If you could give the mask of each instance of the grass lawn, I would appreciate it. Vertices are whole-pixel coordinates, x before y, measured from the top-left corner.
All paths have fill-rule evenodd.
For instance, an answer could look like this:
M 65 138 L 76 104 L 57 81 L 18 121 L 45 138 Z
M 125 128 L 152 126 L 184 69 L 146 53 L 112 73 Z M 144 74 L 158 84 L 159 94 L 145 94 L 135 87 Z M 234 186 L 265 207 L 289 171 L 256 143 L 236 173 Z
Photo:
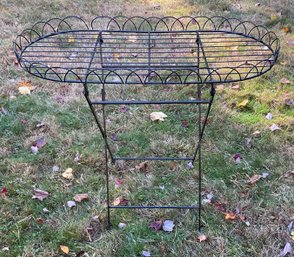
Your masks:
M 0 5 L 0 168 L 0 257 L 37 257 L 64 256 L 81 257 L 142 256 L 142 251 L 149 251 L 152 256 L 183 257 L 240 256 L 279 256 L 287 242 L 294 247 L 294 208 L 294 72 L 294 2 L 290 0 L 231 1 L 227 0 L 116 0 L 103 1 L 97 0 L 56 0 L 48 1 L 26 0 L 1 0 Z M 264 25 L 275 32 L 281 40 L 281 51 L 278 62 L 270 72 L 256 79 L 217 87 L 216 97 L 204 136 L 202 152 L 203 156 L 203 221 L 206 240 L 199 242 L 197 227 L 197 217 L 193 211 L 179 210 L 112 210 L 112 230 L 106 228 L 106 195 L 103 152 L 104 144 L 82 93 L 82 87 L 78 85 L 60 84 L 34 78 L 18 67 L 12 48 L 12 42 L 21 31 L 38 21 L 78 14 L 89 21 L 97 15 L 160 16 L 201 15 L 234 17 Z M 112 135 L 111 146 L 115 150 L 119 145 L 119 155 L 124 156 L 132 154 L 184 155 L 193 153 L 195 128 L 192 107 L 166 105 L 159 109 L 169 117 L 162 123 L 152 123 L 149 119 L 149 113 L 158 110 L 158 106 L 131 106 L 122 112 L 119 106 L 109 107 L 107 124 Z M 118 198 L 126 198 L 133 204 L 197 204 L 198 170 L 188 170 L 185 162 L 156 162 L 148 161 L 145 166 L 138 162 L 121 162 L 110 166 L 110 180 L 111 202 Z M 129 89 L 129 93 L 148 97 L 169 96 L 178 97 L 193 96 L 193 88 L 180 86 L 171 88 Z M 173 220 L 175 226 L 173 232 L 155 231 L 149 227 L 151 221 L 160 220 Z M 76 194 L 87 193 L 89 197 L 88 201 L 77 202 L 75 207 L 69 208 L 67 204 Z M 34 189 L 40 189 L 50 193 L 43 201 L 32 199 Z M 43 145 L 35 155 L 30 148 L 39 138 L 44 138 Z M 31 94 L 20 94 L 19 85 L 32 85 Z M 73 170 L 74 179 L 66 179 L 62 175 L 68 167 Z M 275 123 L 280 129 L 273 132 L 270 128 Z M 61 250 L 61 245 L 69 248 L 68 254 Z M 257 181 L 253 181 L 255 175 L 264 175 Z M 248 100 L 246 106 L 240 107 L 243 100 Z M 126 223 L 125 228 L 119 228 L 119 223 Z M 265 119 L 268 113 L 272 114 L 272 119 Z M 240 162 L 235 160 L 236 154 L 240 155 Z M 121 91 L 113 91 L 114 96 Z M 182 121 L 188 121 L 184 127 Z

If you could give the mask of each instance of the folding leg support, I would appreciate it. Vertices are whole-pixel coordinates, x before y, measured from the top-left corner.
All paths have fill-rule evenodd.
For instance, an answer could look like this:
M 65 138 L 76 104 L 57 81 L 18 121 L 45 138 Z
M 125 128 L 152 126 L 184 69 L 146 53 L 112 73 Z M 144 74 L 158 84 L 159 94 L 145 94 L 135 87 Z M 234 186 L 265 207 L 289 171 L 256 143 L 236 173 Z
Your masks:
M 142 208 L 151 209 L 198 209 L 198 230 L 200 231 L 202 227 L 201 218 L 201 211 L 202 207 L 201 203 L 202 179 L 202 165 L 201 148 L 202 140 L 213 100 L 214 99 L 215 91 L 214 84 L 211 84 L 210 95 L 210 100 L 202 100 L 201 86 L 198 86 L 197 91 L 197 100 L 185 104 L 196 104 L 198 107 L 198 141 L 193 156 L 189 157 L 143 157 L 137 157 L 133 156 L 129 157 L 118 157 L 114 156 L 109 146 L 107 138 L 106 113 L 106 105 L 113 104 L 123 104 L 125 101 L 114 101 L 110 102 L 106 100 L 106 97 L 104 85 L 102 85 L 101 96 L 102 101 L 96 102 L 92 102 L 90 99 L 87 84 L 84 84 L 84 95 L 94 117 L 96 123 L 102 135 L 104 142 L 105 178 L 106 176 L 106 191 L 107 197 L 106 201 L 107 207 L 107 224 L 109 229 L 111 226 L 111 214 L 110 209 L 144 209 Z M 117 160 L 129 160 L 133 161 L 140 160 L 169 161 L 189 161 L 189 166 L 193 168 L 197 157 L 198 157 L 198 170 L 199 174 L 198 187 L 198 205 L 184 206 L 176 206 L 172 205 L 164 206 L 160 205 L 154 206 L 148 206 L 144 205 L 140 206 L 135 205 L 129 206 L 114 206 L 110 204 L 109 168 L 109 158 L 114 165 Z M 142 102 L 143 103 L 137 101 L 133 103 L 131 101 L 126 104 L 154 104 L 154 102 L 157 104 L 179 104 L 180 101 L 148 101 L 148 103 Z M 102 106 L 102 122 L 101 124 L 93 106 L 98 104 Z M 207 110 L 203 121 L 201 104 L 208 104 Z

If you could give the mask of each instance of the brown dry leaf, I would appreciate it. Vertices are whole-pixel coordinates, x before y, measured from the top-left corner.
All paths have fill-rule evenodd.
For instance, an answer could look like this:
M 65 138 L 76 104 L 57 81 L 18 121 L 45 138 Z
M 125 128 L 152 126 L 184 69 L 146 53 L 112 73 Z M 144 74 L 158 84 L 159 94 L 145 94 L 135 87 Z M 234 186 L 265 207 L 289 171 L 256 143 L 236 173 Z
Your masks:
M 261 176 L 263 175 L 258 175 L 256 174 L 249 178 L 250 179 L 246 182 L 250 184 L 254 184 L 263 177 Z
M 291 30 L 288 26 L 284 26 L 283 28 L 282 26 L 282 30 L 286 33 L 292 32 L 291 31 Z
M 83 193 L 81 194 L 77 194 L 74 196 L 74 200 L 77 202 L 81 202 L 84 201 L 89 200 L 89 195 L 87 193 Z
M 69 247 L 68 246 L 60 245 L 60 249 L 62 252 L 63 253 L 68 254 L 69 252 Z
M 274 124 L 270 127 L 270 129 L 273 133 L 274 131 L 281 130 L 281 129 L 278 125 Z
M 282 78 L 280 81 L 281 84 L 291 84 L 291 81 L 290 80 L 286 78 Z
M 224 213 L 225 215 L 225 220 L 235 220 L 237 218 L 236 214 L 235 214 L 231 212 L 227 212 L 229 213 Z
M 159 220 L 154 221 L 149 224 L 149 227 L 156 231 L 158 231 L 162 229 L 163 224 L 163 220 L 161 219 Z
M 135 167 L 137 170 L 146 171 L 148 168 L 148 161 L 145 161 L 141 163 Z
M 21 81 L 18 83 L 18 87 L 27 87 L 31 90 L 32 90 L 35 88 L 31 85 L 33 84 L 29 81 Z
M 47 143 L 44 137 L 37 139 L 34 143 L 33 145 L 39 148 L 39 149 L 45 146 Z
M 33 197 L 31 198 L 36 199 L 37 199 L 41 201 L 42 201 L 46 198 L 48 197 L 49 193 L 45 191 L 38 189 L 34 188 L 33 191 Z
M 254 131 L 252 134 L 253 137 L 260 137 L 261 136 L 261 132 L 257 130 L 258 131 Z
M 240 85 L 238 84 L 234 85 L 230 88 L 236 90 L 240 90 Z
M 114 207 L 115 206 L 118 206 L 119 205 L 121 201 L 120 198 L 115 198 L 113 202 Z
M 294 242 L 294 230 L 290 232 L 290 237 Z
M 68 40 L 67 38 L 68 43 L 74 43 L 75 42 L 75 38 L 74 37 L 70 35 L 69 37 L 68 35 Z
M 207 240 L 207 236 L 203 234 L 200 234 L 197 239 L 200 241 L 198 242 L 202 242 Z
M 72 168 L 67 168 L 62 174 L 63 177 L 70 180 L 74 179 L 73 171 Z
M 155 121 L 159 120 L 160 121 L 164 121 L 164 119 L 168 117 L 167 116 L 165 113 L 161 112 L 152 112 L 150 115 L 150 117 L 151 121 Z
M 20 81 L 18 84 L 18 89 L 19 93 L 23 95 L 30 94 L 31 92 L 34 88 L 31 83 L 32 82 L 24 81 Z
M 118 62 L 121 58 L 121 57 L 120 53 L 113 53 L 113 58 L 117 60 Z
M 250 100 L 246 99 L 242 101 L 237 105 L 237 107 L 242 108 L 246 107 L 249 102 L 249 101 Z
M 40 224 L 44 224 L 46 221 L 47 220 L 41 217 L 40 217 L 36 219 L 36 223 Z
M 18 90 L 21 95 L 26 95 L 30 94 L 31 91 L 30 90 L 28 87 L 19 87 Z

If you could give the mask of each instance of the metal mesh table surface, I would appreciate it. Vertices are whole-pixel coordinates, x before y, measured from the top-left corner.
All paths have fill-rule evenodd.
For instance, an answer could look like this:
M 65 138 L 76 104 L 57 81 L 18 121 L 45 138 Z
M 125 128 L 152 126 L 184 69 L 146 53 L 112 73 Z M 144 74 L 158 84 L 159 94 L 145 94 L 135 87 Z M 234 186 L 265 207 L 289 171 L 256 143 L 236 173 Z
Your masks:
M 36 24 L 32 29 L 26 30 L 18 37 L 14 44 L 14 48 L 20 63 L 24 69 L 36 76 L 50 80 L 75 83 L 85 83 L 128 84 L 147 83 L 184 84 L 221 83 L 241 81 L 259 76 L 271 69 L 277 58 L 280 46 L 279 41 L 275 34 L 261 26 L 257 26 L 234 19 L 228 19 L 221 17 L 186 17 L 176 18 L 168 17 L 160 19 L 154 27 L 142 26 L 151 23 L 152 19 L 136 17 L 127 20 L 120 27 L 118 21 L 121 17 L 110 18 L 106 17 L 98 17 L 93 19 L 90 26 L 84 21 L 77 17 L 69 17 L 64 19 L 53 19 L 47 22 Z M 133 27 L 127 24 L 135 24 L 139 19 L 140 25 Z M 96 22 L 106 20 L 102 25 Z M 247 28 L 248 24 L 252 27 Z

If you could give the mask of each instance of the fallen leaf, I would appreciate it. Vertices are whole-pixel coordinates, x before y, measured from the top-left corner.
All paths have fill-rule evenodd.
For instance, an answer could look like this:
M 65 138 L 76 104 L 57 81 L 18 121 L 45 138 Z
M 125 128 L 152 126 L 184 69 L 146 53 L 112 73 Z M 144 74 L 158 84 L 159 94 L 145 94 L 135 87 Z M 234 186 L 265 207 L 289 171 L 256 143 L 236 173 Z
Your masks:
M 285 93 L 284 101 L 286 106 L 292 106 L 294 103 L 293 98 L 292 100 L 289 93 Z
M 258 131 L 254 131 L 252 134 L 252 136 L 256 137 L 260 137 L 261 136 L 261 132 L 257 130 Z
M 29 95 L 31 92 L 31 90 L 27 87 L 19 87 L 18 90 L 21 95 Z
M 9 247 L 4 247 L 0 250 L 3 251 L 9 251 Z
M 74 200 L 77 202 L 81 202 L 84 201 L 89 200 L 89 195 L 87 193 L 83 193 L 81 194 L 77 194 L 74 196 Z
M 150 251 L 143 250 L 142 252 L 142 256 L 146 257 L 150 257 L 151 255 Z
M 121 179 L 116 178 L 115 181 L 115 188 L 119 188 L 123 183 L 123 180 Z
M 284 247 L 284 248 L 280 254 L 280 257 L 285 257 L 289 252 L 291 254 L 293 250 L 291 244 L 288 242 L 287 242 Z
M 225 212 L 226 210 L 226 204 L 224 203 L 215 203 L 215 206 L 217 210 L 221 212 Z
M 148 167 L 148 161 L 143 161 L 145 162 L 140 163 L 134 168 L 138 169 L 136 170 L 147 171 Z
M 126 105 L 122 105 L 119 107 L 119 111 L 123 113 L 126 113 L 128 111 L 128 107 Z
M 229 213 L 224 213 L 225 215 L 225 220 L 235 220 L 237 218 L 236 214 L 235 214 L 231 212 L 227 212 Z
M 235 161 L 236 164 L 240 164 L 241 162 L 241 158 L 242 160 L 241 154 L 238 153 L 233 156 L 233 157 Z
M 31 151 L 33 154 L 37 154 L 38 152 L 38 147 L 33 145 L 32 147 L 31 145 Z
M 249 102 L 249 101 L 250 100 L 246 99 L 237 104 L 237 107 L 242 108 L 246 107 Z
M 114 141 L 118 141 L 118 139 L 117 134 L 113 133 L 111 135 L 111 139 Z
M 42 138 L 37 139 L 34 143 L 33 145 L 39 148 L 39 149 L 45 146 L 47 143 L 44 137 L 40 137 Z
M 121 230 L 122 229 L 126 227 L 126 224 L 124 223 L 119 223 L 118 226 Z
M 164 119 L 168 117 L 167 116 L 165 113 L 161 112 L 152 112 L 150 115 L 150 117 L 151 121 L 155 121 L 159 120 L 160 121 L 164 121 Z
M 184 121 L 181 122 L 181 126 L 184 128 L 188 128 L 189 126 L 189 122 L 184 120 Z
M 59 171 L 59 166 L 55 165 L 52 167 L 52 172 L 56 173 L 57 172 Z
M 231 86 L 231 89 L 238 90 L 240 90 L 240 85 L 238 84 Z
M 20 81 L 18 84 L 18 89 L 19 93 L 23 95 L 30 94 L 31 92 L 34 88 L 31 83 L 32 82 L 26 81 Z
M 277 20 L 278 16 L 275 14 L 271 14 L 270 19 L 272 21 L 273 21 Z
M 280 81 L 281 84 L 291 84 L 291 81 L 290 80 L 286 78 L 282 78 Z
M 70 208 L 72 208 L 76 206 L 76 205 L 75 201 L 67 201 L 67 206 Z
M 197 239 L 200 241 L 198 242 L 202 242 L 207 240 L 207 239 L 206 235 L 202 234 L 200 234 Z
M 294 231 L 291 231 L 290 233 L 290 237 L 294 242 Z
M 36 223 L 40 224 L 44 224 L 46 221 L 47 220 L 41 217 L 40 217 L 36 219 Z
M 270 129 L 273 133 L 274 131 L 281 130 L 281 129 L 278 125 L 274 124 L 270 127 Z
M 79 162 L 81 158 L 81 155 L 77 152 L 74 158 L 74 162 Z
M 152 222 L 151 222 L 149 226 L 151 228 L 156 231 L 158 231 L 162 229 L 163 224 L 163 220 L 157 220 Z
M 74 43 L 75 42 L 75 38 L 73 36 L 69 35 L 67 39 L 68 43 Z
M 121 54 L 119 53 L 113 53 L 113 58 L 117 61 L 119 61 L 121 58 Z
M 162 227 L 164 231 L 168 232 L 172 232 L 174 227 L 175 226 L 173 221 L 171 220 L 165 220 Z
M 123 206 L 127 206 L 129 201 L 130 200 L 128 200 L 124 198 L 123 197 L 120 201 L 120 205 Z
M 6 198 L 7 192 L 8 192 L 6 187 L 3 187 L 1 190 L 1 194 L 2 198 Z
M 62 174 L 63 177 L 70 180 L 74 179 L 73 171 L 72 168 L 67 168 Z
M 113 202 L 113 205 L 116 206 L 121 205 L 122 206 L 126 206 L 128 203 L 130 201 L 124 198 L 115 198 Z
M 33 197 L 31 198 L 36 199 L 37 199 L 42 201 L 48 197 L 49 195 L 49 193 L 40 189 L 38 189 L 34 188 L 33 191 Z
M 42 211 L 47 214 L 51 212 L 46 208 L 43 208 Z
M 192 162 L 188 162 L 190 163 L 187 163 L 187 168 L 189 169 L 193 169 L 194 167 Z
M 41 122 L 41 123 L 36 124 L 36 128 L 40 128 L 45 126 L 45 123 Z
M 69 252 L 69 247 L 64 245 L 60 245 L 60 249 L 63 253 L 68 254 Z
M 271 120 L 273 117 L 272 113 L 268 113 L 265 117 L 266 119 Z
M 252 184 L 254 184 L 262 178 L 262 176 L 260 175 L 254 174 L 256 175 L 254 175 L 248 179 L 250 180 L 247 181 L 247 183 Z
M 283 29 L 282 30 L 286 33 L 292 32 L 291 31 L 290 27 L 286 26 L 285 26 L 281 28 Z

